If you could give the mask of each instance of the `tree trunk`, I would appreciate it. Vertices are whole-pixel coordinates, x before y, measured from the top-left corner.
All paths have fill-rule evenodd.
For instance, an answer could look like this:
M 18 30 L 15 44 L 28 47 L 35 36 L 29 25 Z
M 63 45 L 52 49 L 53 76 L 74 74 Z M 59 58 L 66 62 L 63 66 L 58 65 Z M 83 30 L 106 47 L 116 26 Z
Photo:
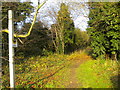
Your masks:
M 59 33 L 59 41 L 60 43 L 59 48 L 60 54 L 64 54 L 64 34 L 63 27 L 61 27 Z
M 116 60 L 117 62 L 117 54 L 112 54 L 111 57 L 112 60 Z
M 105 59 L 108 60 L 110 59 L 110 54 L 106 53 L 105 55 Z
M 55 29 L 56 37 L 55 36 L 56 46 L 56 52 L 59 53 L 59 35 L 57 34 L 59 34 L 57 29 Z

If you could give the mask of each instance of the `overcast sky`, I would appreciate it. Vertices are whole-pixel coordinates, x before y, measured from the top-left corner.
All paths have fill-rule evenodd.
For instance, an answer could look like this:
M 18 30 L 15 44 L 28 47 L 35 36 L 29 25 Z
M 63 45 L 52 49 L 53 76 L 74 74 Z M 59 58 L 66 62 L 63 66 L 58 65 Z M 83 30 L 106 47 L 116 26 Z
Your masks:
M 88 10 L 87 6 L 84 6 L 84 1 L 88 1 L 86 0 L 48 0 L 44 6 L 40 9 L 40 12 L 38 16 L 43 23 L 50 26 L 50 25 L 55 23 L 55 19 L 50 17 L 48 14 L 51 9 L 51 12 L 53 8 L 56 12 L 60 9 L 59 7 L 61 2 L 67 3 L 69 5 L 70 9 L 71 16 L 74 22 L 75 26 L 75 27 L 85 31 L 88 25 L 87 22 L 89 19 L 87 17 L 89 13 L 89 8 Z M 38 0 L 31 0 L 34 4 L 34 6 L 37 6 L 38 2 Z M 45 0 L 40 0 L 40 4 L 41 3 Z

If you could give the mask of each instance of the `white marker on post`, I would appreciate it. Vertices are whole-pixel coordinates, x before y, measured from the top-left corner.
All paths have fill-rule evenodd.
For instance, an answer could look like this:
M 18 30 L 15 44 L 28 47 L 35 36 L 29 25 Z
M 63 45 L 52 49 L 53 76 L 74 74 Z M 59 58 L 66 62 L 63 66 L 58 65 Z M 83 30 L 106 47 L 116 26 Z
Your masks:
M 12 10 L 9 10 L 8 13 L 8 19 L 9 19 L 8 23 L 9 37 L 9 65 L 10 79 L 10 88 L 15 88 L 15 77 L 14 64 L 14 58 L 13 60 L 14 54 L 13 42 L 14 38 L 13 34 L 14 32 L 13 27 L 13 23 L 12 18 L 13 20 L 13 15 Z

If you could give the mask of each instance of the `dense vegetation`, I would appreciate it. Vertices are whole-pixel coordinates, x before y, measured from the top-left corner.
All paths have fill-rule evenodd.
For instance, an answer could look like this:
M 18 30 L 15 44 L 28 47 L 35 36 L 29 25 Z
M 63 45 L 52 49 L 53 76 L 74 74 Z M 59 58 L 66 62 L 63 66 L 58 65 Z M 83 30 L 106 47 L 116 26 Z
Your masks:
M 120 2 L 105 3 L 101 2 L 97 3 L 96 2 L 94 3 L 90 3 L 90 12 L 89 19 L 90 17 L 89 23 L 88 21 L 90 27 L 86 30 L 89 32 L 91 39 L 91 46 L 93 51 L 92 54 L 95 58 L 99 56 L 104 55 L 102 56 L 107 58 L 105 59 L 111 58 L 109 59 L 117 60 L 118 56 L 119 58 L 120 51 L 119 53 L 120 49 L 120 22 L 119 18 L 120 18 L 119 14 L 120 14 L 119 8 L 120 10 Z
M 117 85 L 117 81 L 119 74 L 118 70 L 119 66 L 120 54 L 120 22 L 119 17 L 120 2 L 105 3 L 101 2 L 94 3 L 90 2 L 91 3 L 87 3 L 90 11 L 88 25 L 87 31 L 83 31 L 75 27 L 74 22 L 70 14 L 70 10 L 68 5 L 61 2 L 60 9 L 55 16 L 56 20 L 55 24 L 52 24 L 50 28 L 44 25 L 42 21 L 37 18 L 31 33 L 28 37 L 24 38 L 20 38 L 21 42 L 18 42 L 18 46 L 15 50 L 15 62 L 16 84 L 15 82 L 16 88 L 76 88 L 74 87 L 81 88 L 114 88 L 118 87 Z M 15 14 L 14 15 L 15 18 L 14 23 L 15 33 L 24 34 L 28 32 L 31 22 L 26 22 L 26 20 L 34 10 L 33 6 L 29 2 L 24 3 L 20 2 L 4 2 L 2 7 L 3 29 L 7 28 L 8 21 L 7 20 L 7 12 L 9 9 L 13 9 Z M 4 32 L 2 36 L 3 44 L 2 42 L 3 66 L 3 88 L 9 88 L 9 76 L 8 59 L 7 61 L 8 55 L 8 34 Z M 19 31 L 18 26 L 22 22 L 22 27 Z
M 9 9 L 13 10 L 14 14 L 13 18 L 14 16 L 14 18 L 13 22 L 15 31 L 15 33 L 19 33 L 18 30 L 18 28 L 17 28 L 19 24 L 25 23 L 26 22 L 26 18 L 30 16 L 30 15 L 34 10 L 33 5 L 32 7 L 31 2 L 2 2 L 2 29 L 7 29 L 8 27 L 8 10 L 11 10 Z M 2 33 L 2 52 L 4 57 L 8 56 L 8 34 L 6 33 Z
M 28 59 L 24 59 L 24 57 L 19 57 L 19 59 L 15 61 L 15 65 L 16 71 L 15 70 L 16 76 L 16 88 L 71 88 L 75 86 L 70 86 L 70 85 L 74 80 L 74 78 L 72 79 L 74 73 L 73 71 L 77 71 L 76 72 L 75 77 L 79 78 L 78 79 L 78 83 L 82 84 L 82 86 L 78 86 L 77 88 L 116 88 L 117 86 L 118 65 L 117 63 L 113 61 L 97 60 L 92 60 L 85 52 L 81 51 L 77 51 L 69 55 L 65 55 L 55 54 L 47 56 L 41 57 L 40 56 L 27 58 Z M 4 71 L 3 80 L 3 87 L 5 88 L 9 88 L 9 73 L 8 64 L 4 66 L 3 67 Z M 83 63 L 80 67 L 79 64 L 82 62 Z M 77 65 L 78 63 L 78 67 Z M 74 70 L 72 71 L 70 70 Z

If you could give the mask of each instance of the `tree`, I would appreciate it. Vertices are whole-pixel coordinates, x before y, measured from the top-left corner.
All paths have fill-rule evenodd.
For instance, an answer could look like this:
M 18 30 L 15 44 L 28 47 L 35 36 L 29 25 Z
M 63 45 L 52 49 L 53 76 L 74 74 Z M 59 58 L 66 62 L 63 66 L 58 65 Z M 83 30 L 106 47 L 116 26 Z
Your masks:
M 32 32 L 29 37 L 28 37 L 24 39 L 22 39 L 23 44 L 19 44 L 19 46 L 16 51 L 18 55 L 21 55 L 26 57 L 31 56 L 40 55 L 44 55 L 44 51 L 47 50 L 45 51 L 50 51 L 51 47 L 51 42 L 50 44 L 51 36 L 49 36 L 49 32 L 47 28 L 45 27 L 44 26 L 42 22 L 41 21 L 37 21 L 39 22 L 36 22 L 33 28 Z M 31 24 L 32 23 L 26 23 L 22 29 L 22 34 L 26 32 L 27 32 L 27 31 L 29 28 Z
M 57 45 L 59 53 L 63 53 L 67 52 L 67 48 L 69 48 L 69 47 L 73 42 L 73 37 L 74 25 L 73 21 L 70 16 L 69 9 L 68 11 L 68 6 L 63 3 L 62 3 L 60 7 L 60 9 L 57 16 L 57 22 L 56 26 L 57 24 L 57 29 L 58 37 L 56 37 L 56 42 L 58 42 L 58 47 Z
M 32 7 L 31 2 L 2 2 L 2 29 L 4 29 L 8 28 L 8 10 L 11 10 L 9 9 L 13 10 L 14 14 L 14 21 L 13 19 L 15 31 L 18 31 L 16 30 L 18 25 L 16 25 L 20 22 L 25 22 L 26 18 L 30 16 L 29 15 L 33 12 L 33 5 Z M 2 33 L 2 50 L 3 56 L 8 56 L 8 34 L 6 33 Z
M 76 28 L 74 31 L 74 44 L 73 42 L 74 48 L 75 50 L 82 49 L 86 48 L 89 44 L 90 40 L 89 42 L 89 34 L 88 36 L 87 31 L 81 31 L 81 30 Z
M 119 20 L 120 16 L 119 17 L 120 10 L 119 12 L 120 6 L 119 7 L 120 3 L 120 2 L 116 2 L 106 3 L 101 2 L 97 3 L 89 3 L 91 9 L 90 10 L 90 16 L 89 14 L 90 21 L 88 22 L 90 27 L 87 29 L 90 35 L 92 40 L 91 45 L 91 46 L 93 49 L 93 56 L 96 57 L 100 56 L 101 55 L 105 55 L 107 60 L 108 57 L 109 58 L 116 60 L 118 55 L 119 55 L 120 45 L 120 33 L 119 35 L 120 31 L 119 32 L 120 28 L 120 24 L 119 26 L 120 22 Z
M 2 28 L 5 29 L 8 27 L 8 10 L 11 10 L 9 9 L 13 10 L 14 14 L 14 20 L 13 20 L 15 27 L 17 24 L 17 23 L 22 21 L 25 22 L 26 18 L 30 16 L 30 15 L 33 11 L 34 8 L 31 4 L 33 3 L 29 2 L 2 2 Z
M 44 22 L 45 25 L 49 27 L 52 29 L 49 30 L 51 31 L 53 46 L 55 50 L 57 53 L 62 52 L 62 45 L 61 47 L 57 47 L 61 45 L 59 41 L 59 33 L 61 33 L 57 31 L 61 30 L 58 28 L 61 27 L 59 23 L 58 22 L 58 12 L 60 12 L 61 8 L 60 10 L 61 6 L 60 6 L 62 2 L 61 0 L 61 3 L 57 2 L 55 3 L 56 5 L 54 6 L 53 4 L 52 6 L 50 5 L 46 6 L 48 7 L 42 8 L 47 12 L 42 12 L 45 14 L 41 14 L 43 15 L 41 16 L 46 18 L 41 18 L 42 22 Z M 88 15 L 88 10 L 86 9 L 87 5 L 88 4 L 84 3 L 78 2 L 80 3 L 74 2 L 76 3 L 72 2 L 67 2 L 66 0 L 65 4 L 69 10 L 69 12 L 68 10 L 69 14 L 68 17 L 69 15 L 71 19 L 71 16 L 73 20 L 81 16 L 83 16 L 87 17 Z M 66 52 L 70 52 L 74 50 L 72 50 L 74 47 L 72 43 L 70 45 L 70 42 L 68 46 L 67 42 L 65 46 L 63 43 L 64 49 L 65 54 Z M 83 8 L 84 10 L 87 12 L 83 12 Z M 70 26 L 72 27 L 74 26 L 74 22 L 73 25 Z M 53 24 L 52 25 L 51 24 L 51 23 L 55 23 Z M 74 35 L 72 35 L 73 38 Z M 52 26 L 50 27 L 50 25 Z M 73 32 L 71 33 L 73 34 Z M 55 38 L 56 36 L 56 40 Z M 70 49 L 71 51 L 69 51 Z
M 58 24 L 52 24 L 51 27 L 50 32 L 51 30 L 51 35 L 53 46 L 53 47 L 55 50 L 55 52 L 59 53 L 60 52 L 59 49 L 59 44 L 60 46 L 59 39 L 59 33 Z

